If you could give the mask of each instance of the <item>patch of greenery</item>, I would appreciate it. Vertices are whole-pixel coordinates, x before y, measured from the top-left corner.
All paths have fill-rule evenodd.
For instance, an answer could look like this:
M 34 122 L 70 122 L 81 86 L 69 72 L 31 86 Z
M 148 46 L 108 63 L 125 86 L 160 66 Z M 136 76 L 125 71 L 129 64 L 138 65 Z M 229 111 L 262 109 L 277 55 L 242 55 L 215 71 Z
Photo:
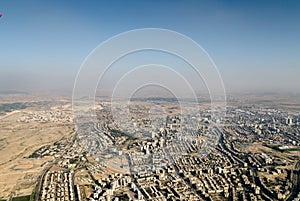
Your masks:
M 13 110 L 25 109 L 27 106 L 23 103 L 15 102 L 17 103 L 5 103 L 0 105 L 0 114 L 6 114 L 4 113 L 15 111 Z
M 116 137 L 120 137 L 124 136 L 128 138 L 130 140 L 136 140 L 137 138 L 133 136 L 132 136 L 129 134 L 121 131 L 119 130 L 114 129 L 110 130 L 112 135 L 114 135 Z
M 39 149 L 34 151 L 29 157 L 30 158 L 41 158 L 42 157 L 42 153 L 49 149 L 50 147 L 50 145 L 45 145 L 47 146 L 44 146 L 40 148 Z
M 129 198 L 127 194 L 123 194 L 119 196 L 118 195 L 119 200 L 124 201 L 129 201 Z
M 285 151 L 283 150 L 282 150 L 278 147 L 280 147 L 280 145 L 270 144 L 264 144 L 264 146 L 268 147 L 276 151 L 278 151 L 282 153 L 283 152 Z
M 30 199 L 31 195 L 28 195 L 26 196 L 15 197 L 11 200 L 14 201 L 30 201 Z
M 30 200 L 28 201 L 34 201 L 35 200 L 36 192 L 34 190 L 30 196 Z
M 296 151 L 300 151 L 300 148 L 296 147 L 294 148 L 285 149 L 282 151 L 291 152 Z

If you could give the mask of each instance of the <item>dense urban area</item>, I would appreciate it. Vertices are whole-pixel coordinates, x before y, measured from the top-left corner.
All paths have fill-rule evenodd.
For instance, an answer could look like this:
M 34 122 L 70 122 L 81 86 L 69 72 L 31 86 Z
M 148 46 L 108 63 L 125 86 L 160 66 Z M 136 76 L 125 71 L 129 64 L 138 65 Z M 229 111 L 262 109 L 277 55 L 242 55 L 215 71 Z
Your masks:
M 110 101 L 100 100 L 96 111 L 97 121 L 81 120 L 79 115 L 74 121 L 76 125 L 76 131 L 68 137 L 40 147 L 26 157 L 30 159 L 37 159 L 50 158 L 51 160 L 45 163 L 39 176 L 30 199 L 43 201 L 122 200 L 254 200 L 300 200 L 300 113 L 296 110 L 258 104 L 227 104 L 225 116 L 213 116 L 214 111 L 208 103 L 199 104 L 191 103 L 186 114 L 180 113 L 181 109 L 176 101 L 160 99 L 151 101 L 145 100 L 135 100 L 130 106 L 130 118 L 124 118 L 118 119 L 113 115 Z M 36 123 L 43 124 L 59 122 L 64 125 L 73 124 L 70 111 L 61 108 L 61 110 L 24 112 L 16 122 L 24 124 Z M 122 102 L 114 108 L 122 118 Z M 18 196 L 17 192 L 11 192 L 8 200 L 14 200 Z M 82 118 L 85 118 L 89 110 L 83 111 Z

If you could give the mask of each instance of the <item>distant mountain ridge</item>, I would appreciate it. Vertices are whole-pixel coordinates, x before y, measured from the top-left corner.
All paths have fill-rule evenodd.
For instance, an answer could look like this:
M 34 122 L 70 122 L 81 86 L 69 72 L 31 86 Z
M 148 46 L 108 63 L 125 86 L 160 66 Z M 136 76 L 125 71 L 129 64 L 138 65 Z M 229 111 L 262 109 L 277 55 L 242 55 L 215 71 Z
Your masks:
M 27 92 L 14 90 L 0 90 L 0 94 L 29 94 Z

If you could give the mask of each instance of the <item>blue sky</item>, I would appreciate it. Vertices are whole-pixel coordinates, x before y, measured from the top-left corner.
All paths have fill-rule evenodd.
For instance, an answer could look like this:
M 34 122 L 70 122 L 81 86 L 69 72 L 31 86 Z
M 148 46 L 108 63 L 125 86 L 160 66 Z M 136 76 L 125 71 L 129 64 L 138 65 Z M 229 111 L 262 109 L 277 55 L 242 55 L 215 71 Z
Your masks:
M 40 90 L 49 89 L 64 89 L 72 86 L 77 72 L 85 57 L 101 42 L 119 33 L 133 29 L 152 27 L 170 29 L 186 35 L 200 44 L 210 55 L 218 66 L 228 90 L 252 90 L 295 91 L 300 92 L 300 82 L 298 78 L 300 74 L 300 1 L 295 0 L 283 1 L 272 0 L 266 1 L 157 1 L 91 1 L 76 0 L 72 1 L 50 0 L 39 1 L 27 0 L 0 0 L 0 11 L 3 15 L 0 20 L 0 89 L 22 89 L 26 90 L 36 88 Z

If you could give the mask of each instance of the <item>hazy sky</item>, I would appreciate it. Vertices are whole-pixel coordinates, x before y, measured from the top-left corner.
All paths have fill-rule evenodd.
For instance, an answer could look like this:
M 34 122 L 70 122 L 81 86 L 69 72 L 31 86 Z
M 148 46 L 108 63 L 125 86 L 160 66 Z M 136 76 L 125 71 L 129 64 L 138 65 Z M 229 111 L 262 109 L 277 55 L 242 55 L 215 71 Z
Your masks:
M 293 91 L 300 93 L 300 1 L 296 0 L 242 1 L 143 1 L 94 1 L 74 0 L 70 1 L 54 0 L 43 1 L 21 0 L 0 0 L 0 11 L 3 15 L 0 19 L 0 90 L 14 89 L 21 90 L 46 90 L 50 89 L 59 90 L 71 89 L 77 72 L 85 57 L 101 42 L 119 33 L 133 29 L 152 27 L 170 29 L 186 35 L 200 44 L 212 57 L 220 71 L 228 91 L 244 90 L 257 91 Z

